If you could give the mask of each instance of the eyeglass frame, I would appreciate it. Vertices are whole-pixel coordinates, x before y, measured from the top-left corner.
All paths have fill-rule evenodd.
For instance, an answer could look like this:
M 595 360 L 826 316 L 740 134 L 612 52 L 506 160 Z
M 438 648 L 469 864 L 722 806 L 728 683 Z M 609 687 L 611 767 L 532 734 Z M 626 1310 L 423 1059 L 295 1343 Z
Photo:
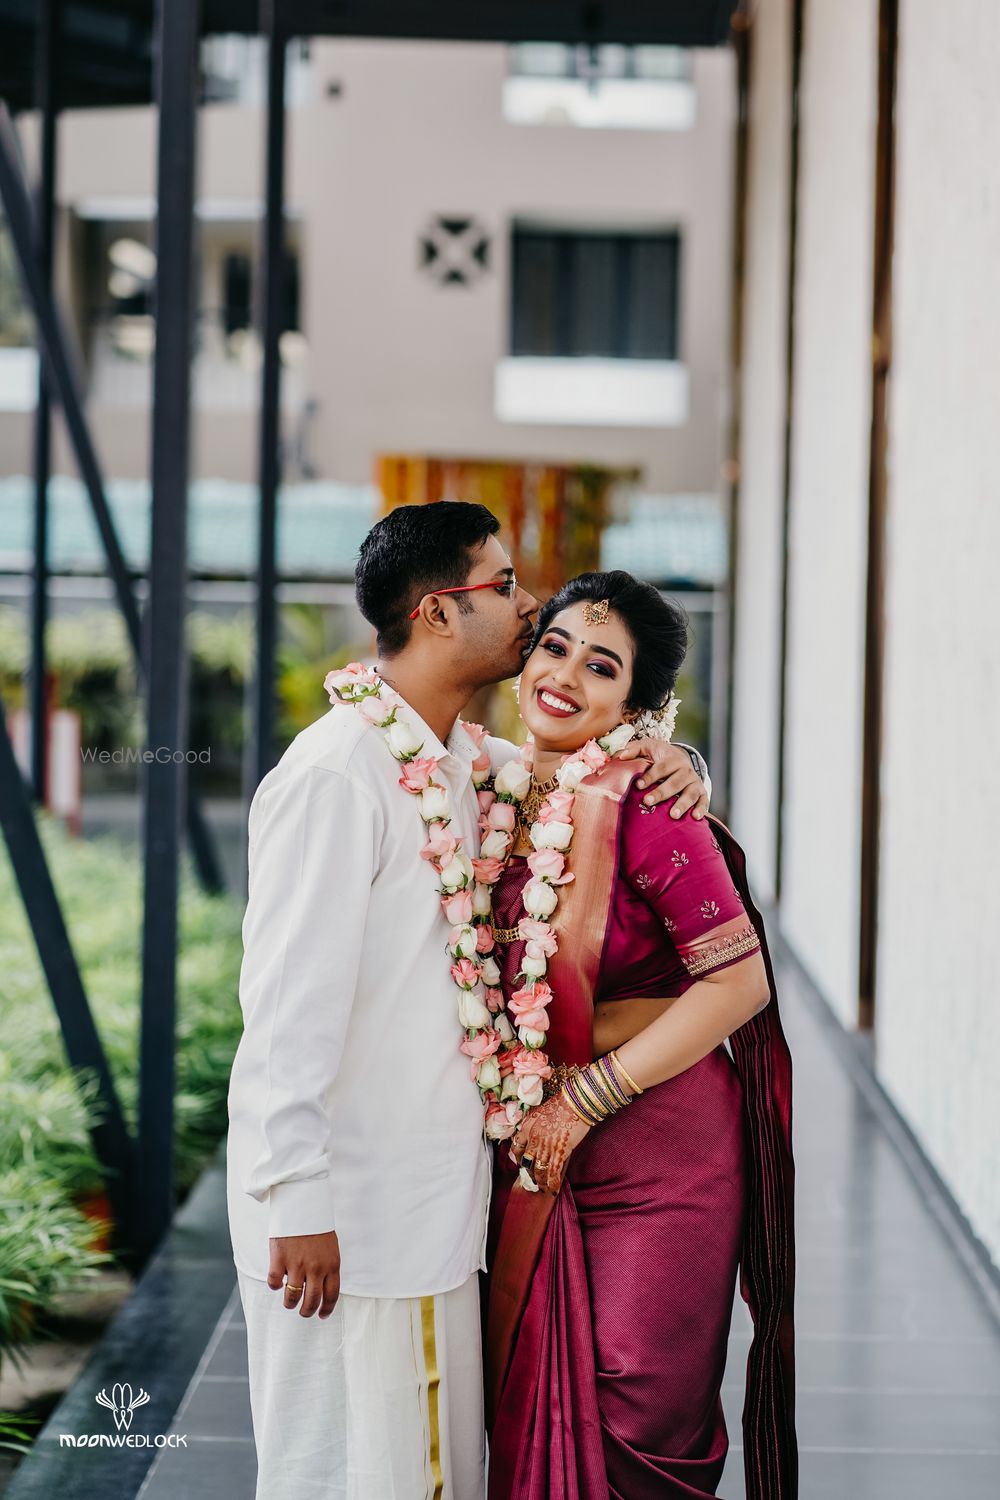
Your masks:
M 414 610 L 408 615 L 411 621 L 417 618 L 424 599 L 436 595 L 453 594 L 491 588 L 498 591 L 509 589 L 508 597 L 512 598 L 518 587 L 516 576 L 512 573 L 509 578 L 501 580 L 492 580 L 471 585 L 467 585 L 434 589 L 422 596 Z

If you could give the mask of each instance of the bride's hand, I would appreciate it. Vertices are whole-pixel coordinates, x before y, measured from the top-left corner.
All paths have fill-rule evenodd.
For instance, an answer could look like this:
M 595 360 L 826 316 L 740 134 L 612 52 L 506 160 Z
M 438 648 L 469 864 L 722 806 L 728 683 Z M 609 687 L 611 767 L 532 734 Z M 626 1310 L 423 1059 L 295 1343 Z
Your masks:
M 512 1139 L 511 1154 L 518 1165 L 531 1166 L 531 1174 L 537 1186 L 543 1191 L 558 1193 L 572 1152 L 588 1133 L 591 1127 L 581 1120 L 560 1095 L 556 1094 L 542 1104 L 532 1109 Z
M 687 749 L 663 740 L 647 736 L 630 742 L 618 754 L 617 759 L 625 760 L 642 758 L 650 760 L 650 767 L 638 781 L 638 786 L 651 788 L 642 801 L 650 807 L 674 797 L 676 801 L 671 810 L 671 816 L 676 819 L 691 809 L 696 820 L 702 818 L 709 809 L 709 796 L 707 788 L 695 769 Z

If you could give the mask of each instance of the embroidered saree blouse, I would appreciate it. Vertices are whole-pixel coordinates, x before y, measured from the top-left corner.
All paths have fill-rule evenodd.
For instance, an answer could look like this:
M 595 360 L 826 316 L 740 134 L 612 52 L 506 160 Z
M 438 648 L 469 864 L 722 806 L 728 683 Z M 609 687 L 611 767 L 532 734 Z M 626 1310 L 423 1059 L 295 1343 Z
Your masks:
M 669 801 L 648 810 L 642 803 L 643 792 L 632 786 L 626 796 L 621 823 L 621 859 L 609 912 L 607 940 L 594 1001 L 678 995 L 705 975 L 731 965 L 759 950 L 759 938 L 733 880 L 710 822 L 686 816 L 677 821 L 669 816 Z M 513 857 L 494 892 L 494 921 L 497 928 L 514 928 L 523 912 L 520 895 L 529 875 L 525 858 Z M 518 970 L 524 946 L 516 941 L 502 951 L 505 984 Z

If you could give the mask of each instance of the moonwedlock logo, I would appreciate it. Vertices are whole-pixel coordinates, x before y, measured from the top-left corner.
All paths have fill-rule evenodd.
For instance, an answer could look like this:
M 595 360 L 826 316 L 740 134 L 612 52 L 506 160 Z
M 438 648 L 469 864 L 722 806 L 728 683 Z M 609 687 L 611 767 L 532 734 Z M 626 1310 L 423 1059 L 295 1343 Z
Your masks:
M 174 1433 L 164 1434 L 134 1433 L 130 1431 L 133 1412 L 150 1401 L 150 1395 L 141 1387 L 135 1395 L 129 1383 L 114 1383 L 110 1396 L 104 1388 L 95 1395 L 96 1403 L 111 1412 L 117 1429 L 116 1433 L 59 1434 L 60 1446 L 87 1447 L 187 1447 L 187 1435 Z

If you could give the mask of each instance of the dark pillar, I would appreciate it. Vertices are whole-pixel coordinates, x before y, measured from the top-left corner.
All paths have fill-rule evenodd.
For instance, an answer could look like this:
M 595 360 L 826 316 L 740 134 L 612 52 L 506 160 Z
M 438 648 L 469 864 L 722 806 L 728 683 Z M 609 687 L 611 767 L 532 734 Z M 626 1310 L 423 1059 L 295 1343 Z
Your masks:
M 50 396 L 44 360 L 40 359 L 37 401 L 33 437 L 33 468 L 35 485 L 34 550 L 31 613 L 30 704 L 31 740 L 31 777 L 35 799 L 41 804 L 45 795 L 47 753 L 45 632 L 48 610 L 48 512 L 47 497 L 50 462 Z M 41 118 L 41 154 L 36 219 L 36 246 L 39 269 L 46 286 L 52 287 L 54 204 L 56 159 L 55 40 L 59 0 L 38 0 L 35 47 L 35 102 Z
M 285 78 L 286 38 L 279 25 L 277 0 L 261 0 L 261 29 L 269 40 L 265 205 L 257 304 L 263 351 L 263 363 L 259 441 L 259 524 L 256 674 L 253 691 L 250 740 L 245 791 L 248 799 L 274 762 L 275 687 L 277 490 L 280 476 L 280 366 L 279 345 L 284 312 L 286 267 L 284 221 Z
M 152 753 L 143 780 L 145 867 L 139 1109 L 139 1174 L 142 1190 L 136 1204 L 136 1249 L 143 1259 L 157 1245 L 173 1213 L 173 1146 L 177 920 L 181 838 L 186 797 L 187 714 L 184 633 L 186 585 L 186 522 L 189 455 L 189 402 L 193 312 L 193 223 L 199 22 L 199 0 L 158 0 L 156 23 L 156 89 L 159 108 L 156 313 L 152 443 L 152 524 L 148 616 L 149 664 L 147 749 Z

